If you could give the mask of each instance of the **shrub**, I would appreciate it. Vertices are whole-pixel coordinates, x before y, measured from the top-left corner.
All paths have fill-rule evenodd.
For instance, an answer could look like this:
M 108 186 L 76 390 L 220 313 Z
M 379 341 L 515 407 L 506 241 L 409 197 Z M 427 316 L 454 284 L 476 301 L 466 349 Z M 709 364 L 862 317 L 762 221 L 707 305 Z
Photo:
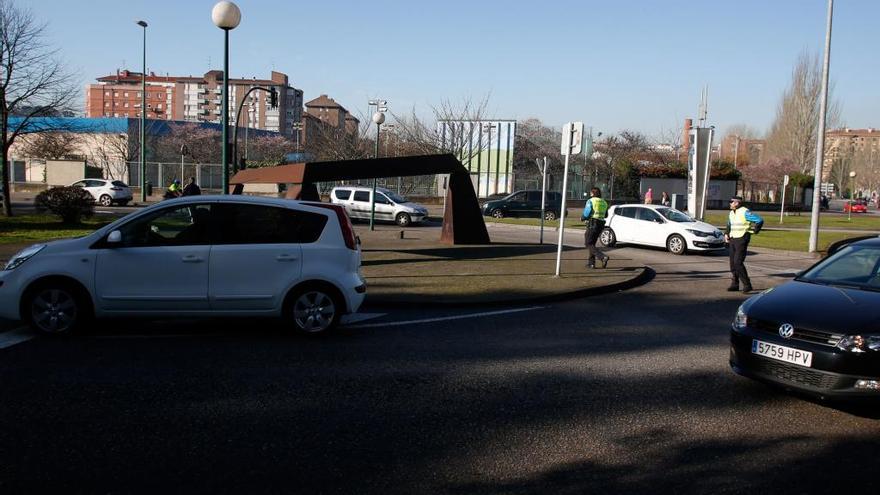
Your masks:
M 79 223 L 82 218 L 90 218 L 94 213 L 94 199 L 89 192 L 80 187 L 70 186 L 55 187 L 42 192 L 37 195 L 34 201 L 35 206 L 38 211 L 48 211 L 61 217 L 62 222 L 74 224 Z

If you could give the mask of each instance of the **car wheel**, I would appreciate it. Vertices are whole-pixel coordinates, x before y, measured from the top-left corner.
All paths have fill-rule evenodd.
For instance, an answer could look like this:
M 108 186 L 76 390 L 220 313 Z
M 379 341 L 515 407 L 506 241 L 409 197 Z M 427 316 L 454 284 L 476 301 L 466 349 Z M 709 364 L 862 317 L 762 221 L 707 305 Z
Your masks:
M 402 212 L 403 213 L 398 213 L 395 220 L 397 224 L 402 227 L 406 227 L 410 225 L 411 221 L 411 218 L 409 214 Z
M 292 320 L 297 330 L 301 332 L 314 335 L 327 332 L 335 327 L 338 323 L 342 306 L 336 295 L 322 287 L 316 287 L 312 286 L 299 290 L 290 297 L 285 312 L 287 319 Z
M 548 221 L 552 221 L 556 219 L 557 217 L 556 213 L 553 211 L 545 211 L 544 215 L 544 219 Z
M 614 232 L 611 228 L 606 227 L 600 232 L 599 240 L 603 246 L 608 247 L 613 247 L 616 243 L 616 236 Z
M 103 206 L 107 207 L 112 205 L 112 198 L 108 195 L 105 194 L 99 197 L 99 203 L 102 207 Z
M 23 315 L 30 326 L 39 333 L 50 335 L 65 335 L 73 333 L 87 317 L 87 308 L 84 300 L 76 289 L 69 284 L 59 283 L 51 283 L 38 286 L 28 291 L 23 302 Z
M 500 209 L 496 209 L 492 211 L 491 215 L 495 218 L 500 219 L 505 217 L 504 211 Z
M 678 234 L 674 234 L 667 239 L 667 248 L 670 253 L 677 255 L 682 255 L 686 253 L 687 249 L 686 242 L 684 238 Z

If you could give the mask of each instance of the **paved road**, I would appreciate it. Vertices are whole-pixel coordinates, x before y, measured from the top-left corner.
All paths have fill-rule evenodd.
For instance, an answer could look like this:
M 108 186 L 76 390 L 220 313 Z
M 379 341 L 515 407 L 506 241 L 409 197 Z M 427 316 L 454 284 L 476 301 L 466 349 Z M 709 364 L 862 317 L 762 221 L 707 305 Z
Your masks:
M 560 493 L 877 493 L 878 410 L 836 408 L 793 397 L 733 375 L 727 367 L 727 331 L 736 307 L 746 296 L 725 292 L 727 258 L 716 255 L 677 257 L 655 249 L 621 248 L 611 251 L 612 260 L 630 257 L 655 268 L 656 278 L 646 286 L 618 294 L 551 305 L 493 308 L 491 314 L 473 309 L 440 310 L 364 308 L 366 320 L 350 325 L 331 338 L 311 339 L 289 335 L 282 329 L 258 321 L 108 323 L 75 340 L 34 339 L 0 350 L 0 492 L 180 492 L 407 493 L 491 494 Z M 813 261 L 808 256 L 760 251 L 748 260 L 756 289 L 777 285 Z

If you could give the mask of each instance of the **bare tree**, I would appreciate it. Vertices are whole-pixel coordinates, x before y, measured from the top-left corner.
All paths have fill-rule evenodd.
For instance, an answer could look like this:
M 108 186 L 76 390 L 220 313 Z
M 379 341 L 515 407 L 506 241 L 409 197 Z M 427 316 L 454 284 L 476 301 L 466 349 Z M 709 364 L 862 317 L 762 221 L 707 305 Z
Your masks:
M 203 127 L 196 123 L 188 122 L 186 123 L 169 123 L 169 133 L 163 136 L 156 136 L 149 145 L 157 159 L 161 161 L 175 161 L 180 158 L 182 146 L 186 147 L 187 155 L 194 161 L 200 163 L 219 163 L 221 159 L 221 135 L 219 131 Z M 138 145 L 137 135 L 133 135 L 132 142 L 136 150 Z M 153 137 L 156 133 L 151 133 L 148 125 L 146 134 Z
M 30 134 L 22 137 L 20 145 L 20 150 L 24 156 L 46 160 L 52 160 L 69 158 L 77 155 L 78 153 L 81 140 L 79 134 L 68 132 L 40 132 L 42 133 Z
M 776 160 L 789 161 L 797 165 L 800 173 L 809 173 L 815 162 L 822 74 L 819 56 L 803 52 L 799 57 L 793 69 L 791 83 L 784 93 L 777 109 L 776 117 L 767 138 L 767 157 Z M 833 128 L 839 119 L 839 104 L 830 97 L 827 118 L 829 128 Z M 829 95 L 833 90 L 833 83 L 829 88 Z
M 78 92 L 72 75 L 65 70 L 57 55 L 57 50 L 50 48 L 45 41 L 45 24 L 37 23 L 30 10 L 18 8 L 11 0 L 0 0 L 0 149 L 0 174 L 2 178 L 3 213 L 7 216 L 12 216 L 11 202 L 9 197 L 11 176 L 8 158 L 8 150 L 18 137 L 27 133 L 56 130 L 62 130 L 67 125 L 58 119 L 34 119 L 40 117 L 56 115 L 70 108 Z
M 370 157 L 372 148 L 367 138 L 369 130 L 369 125 L 363 122 L 355 132 L 343 127 L 337 127 L 323 121 L 317 121 L 308 128 L 308 138 L 304 146 L 305 151 L 313 155 L 317 161 L 333 161 L 340 160 L 361 159 Z
M 137 154 L 137 148 L 131 144 L 127 134 L 119 134 L 111 132 L 100 132 L 93 135 L 93 144 L 90 148 L 91 154 L 87 157 L 89 161 L 102 168 L 107 175 L 107 179 L 120 180 L 127 180 L 128 163 L 134 160 Z
M 413 152 L 421 154 L 451 153 L 463 162 L 467 162 L 488 147 L 488 140 L 481 139 L 484 131 L 479 125 L 487 119 L 488 95 L 480 100 L 466 98 L 457 104 L 445 99 L 437 106 L 432 106 L 433 122 L 420 118 L 414 108 L 406 115 L 392 114 L 401 141 L 406 143 Z
M 283 161 L 286 154 L 292 152 L 295 148 L 295 143 L 287 137 L 279 135 L 273 136 L 258 136 L 251 139 L 248 145 L 248 167 L 263 166 L 272 166 L 277 165 Z

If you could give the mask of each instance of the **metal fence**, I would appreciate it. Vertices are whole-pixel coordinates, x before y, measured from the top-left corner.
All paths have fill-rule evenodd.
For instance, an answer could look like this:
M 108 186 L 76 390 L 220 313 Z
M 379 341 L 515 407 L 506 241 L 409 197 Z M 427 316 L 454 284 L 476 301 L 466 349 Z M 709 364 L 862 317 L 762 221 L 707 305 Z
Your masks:
M 154 187 L 167 187 L 176 179 L 186 182 L 190 177 L 194 177 L 201 188 L 222 190 L 222 164 L 171 163 L 147 162 L 145 166 L 145 172 L 146 180 Z M 127 180 L 130 185 L 137 186 L 141 185 L 139 162 L 130 162 L 126 164 L 128 171 L 128 176 Z

